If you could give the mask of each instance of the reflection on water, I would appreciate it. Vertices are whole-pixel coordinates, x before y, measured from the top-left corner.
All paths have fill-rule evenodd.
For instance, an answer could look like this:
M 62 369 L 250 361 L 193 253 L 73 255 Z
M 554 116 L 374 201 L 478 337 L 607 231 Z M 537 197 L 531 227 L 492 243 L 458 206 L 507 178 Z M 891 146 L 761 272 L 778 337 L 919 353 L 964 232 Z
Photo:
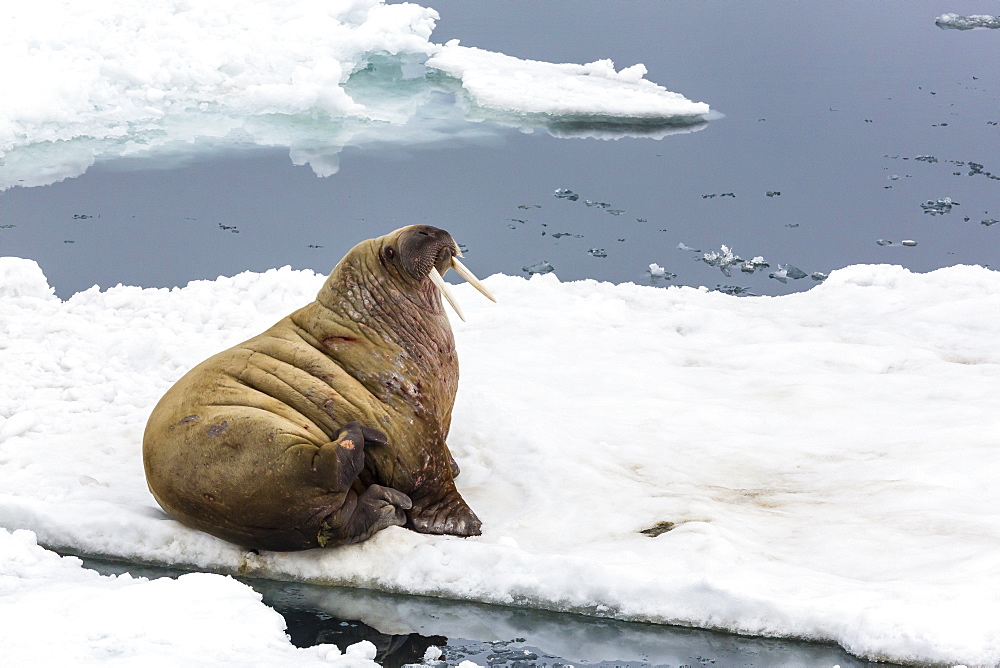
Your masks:
M 706 630 L 622 622 L 566 614 L 361 590 L 266 580 L 241 579 L 263 596 L 263 601 L 284 616 L 288 634 L 295 645 L 302 647 L 331 642 L 342 648 L 362 640 L 370 640 L 378 650 L 376 662 L 392 667 L 421 662 L 430 646 L 441 648 L 440 665 L 454 666 L 466 659 L 485 666 L 578 665 L 653 666 L 780 666 L 894 666 L 860 660 L 834 645 L 740 636 Z M 137 577 L 178 577 L 180 571 L 84 557 L 84 566 L 105 575 L 129 573 Z

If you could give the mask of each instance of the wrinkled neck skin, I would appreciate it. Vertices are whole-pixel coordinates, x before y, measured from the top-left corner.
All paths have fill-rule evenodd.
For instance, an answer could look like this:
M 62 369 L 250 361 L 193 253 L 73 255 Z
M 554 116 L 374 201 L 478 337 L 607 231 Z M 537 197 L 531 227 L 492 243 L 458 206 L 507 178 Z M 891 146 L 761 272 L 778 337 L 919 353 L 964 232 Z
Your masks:
M 383 424 L 369 425 L 387 433 L 389 447 L 366 450 L 367 485 L 377 481 L 420 499 L 422 481 L 442 480 L 451 485 L 450 455 L 445 444 L 458 382 L 458 366 L 453 334 L 436 287 L 428 278 L 418 281 L 383 260 L 377 239 L 360 243 L 334 268 L 314 302 L 290 316 L 305 340 L 329 357 L 362 385 L 364 390 L 384 405 L 391 417 Z

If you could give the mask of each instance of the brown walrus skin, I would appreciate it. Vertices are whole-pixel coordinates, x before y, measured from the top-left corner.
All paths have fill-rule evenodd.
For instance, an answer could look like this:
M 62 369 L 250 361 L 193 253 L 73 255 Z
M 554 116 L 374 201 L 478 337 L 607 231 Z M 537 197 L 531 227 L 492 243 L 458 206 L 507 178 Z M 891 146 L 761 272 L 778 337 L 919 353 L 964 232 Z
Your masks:
M 147 484 L 160 507 L 184 524 L 248 548 L 287 551 L 361 542 L 387 526 L 404 525 L 419 532 L 467 536 L 480 534 L 481 522 L 457 491 L 452 474 L 458 473 L 446 443 L 458 379 L 458 366 L 453 335 L 436 285 L 428 278 L 433 266 L 443 275 L 460 251 L 447 231 L 416 224 L 356 245 L 333 270 L 315 301 L 284 318 L 262 334 L 206 360 L 187 373 L 162 397 L 149 418 L 142 443 Z

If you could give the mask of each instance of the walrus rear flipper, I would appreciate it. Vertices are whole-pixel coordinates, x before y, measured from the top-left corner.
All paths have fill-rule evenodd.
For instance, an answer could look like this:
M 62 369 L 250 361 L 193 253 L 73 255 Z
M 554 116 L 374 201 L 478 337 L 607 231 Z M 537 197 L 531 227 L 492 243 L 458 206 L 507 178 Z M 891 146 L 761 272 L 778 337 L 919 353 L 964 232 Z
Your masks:
M 480 535 L 482 523 L 465 501 L 452 483 L 443 495 L 433 500 L 425 498 L 414 501 L 413 507 L 407 514 L 407 527 L 420 533 L 453 535 L 465 537 Z

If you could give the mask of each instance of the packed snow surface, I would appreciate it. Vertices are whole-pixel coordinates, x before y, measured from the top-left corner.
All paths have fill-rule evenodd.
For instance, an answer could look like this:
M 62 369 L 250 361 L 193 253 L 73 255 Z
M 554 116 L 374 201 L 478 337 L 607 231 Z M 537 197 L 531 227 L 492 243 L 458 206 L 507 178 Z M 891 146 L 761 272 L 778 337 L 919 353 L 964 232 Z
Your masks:
M 807 292 L 781 297 L 737 298 L 706 290 L 560 281 L 552 273 L 527 279 L 496 275 L 485 281 L 500 303 L 489 303 L 465 284 L 454 287 L 468 322 L 453 321 L 463 371 L 449 443 L 462 469 L 457 485 L 484 523 L 483 536 L 468 539 L 423 535 L 393 527 L 356 546 L 289 554 L 255 554 L 180 525 L 160 511 L 144 485 L 140 444 L 145 421 L 157 399 L 182 373 L 209 355 L 256 334 L 315 296 L 325 277 L 287 268 L 193 283 L 176 289 L 95 288 L 58 300 L 34 261 L 5 257 L 0 262 L 0 524 L 0 550 L 21 556 L 0 559 L 0 586 L 23 602 L 19 607 L 0 597 L 3 619 L 35 639 L 30 615 L 123 615 L 115 602 L 162 595 L 166 611 L 191 588 L 205 590 L 204 615 L 225 614 L 216 596 L 246 611 L 247 628 L 233 629 L 234 643 L 269 652 L 292 652 L 277 636 L 278 623 L 240 584 L 197 575 L 172 584 L 97 577 L 34 546 L 29 529 L 43 545 L 140 561 L 540 608 L 768 635 L 835 641 L 858 655 L 902 662 L 1000 663 L 1000 447 L 996 389 L 1000 376 L 1000 274 L 980 267 L 956 266 L 920 275 L 889 265 L 847 267 Z M 82 604 L 57 613 L 50 597 L 56 578 L 66 579 L 73 602 L 84 589 L 102 592 L 97 614 Z M 98 635 L 81 640 L 86 652 L 102 652 Z M 114 638 L 108 645 L 130 647 L 133 640 Z M 16 633 L 4 640 L 23 653 Z
M 430 40 L 438 15 L 435 10 L 410 3 L 386 4 L 381 0 L 220 0 L 192 3 L 181 0 L 96 0 L 74 3 L 40 0 L 28 3 L 5 3 L 0 20 L 0 190 L 16 185 L 41 185 L 82 173 L 98 158 L 193 151 L 193 144 L 287 146 L 294 164 L 309 164 L 321 176 L 337 171 L 337 155 L 345 145 L 401 140 L 424 141 L 479 132 L 458 109 L 451 116 L 440 109 L 442 97 L 453 99 L 460 92 L 463 104 L 492 111 L 491 120 L 521 127 L 541 127 L 560 120 L 608 122 L 702 123 L 709 109 L 644 79 L 645 69 L 640 63 L 618 71 L 605 59 L 586 65 L 558 65 L 525 60 L 453 44 L 443 46 Z

